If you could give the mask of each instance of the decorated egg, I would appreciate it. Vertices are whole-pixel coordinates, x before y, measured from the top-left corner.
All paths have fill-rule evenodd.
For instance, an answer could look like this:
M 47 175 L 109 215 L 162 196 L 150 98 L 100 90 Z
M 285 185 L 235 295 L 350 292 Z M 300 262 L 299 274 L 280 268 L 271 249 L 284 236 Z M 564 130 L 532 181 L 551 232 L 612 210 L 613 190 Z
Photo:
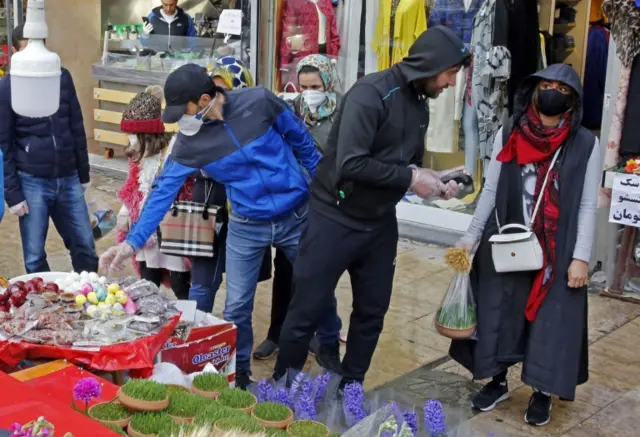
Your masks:
M 120 288 L 119 284 L 115 283 L 113 283 L 109 285 L 107 289 L 109 294 L 115 294 Z
M 69 277 L 70 277 L 72 281 L 76 281 L 80 279 L 80 275 L 78 273 L 74 272 L 72 272 Z
M 111 305 L 105 302 L 99 302 L 97 306 L 99 307 L 97 308 L 110 308 L 111 306 Z
M 76 304 L 80 306 L 84 305 L 87 301 L 86 295 L 80 294 L 76 296 L 75 300 Z
M 91 317 L 95 317 L 96 313 L 97 313 L 98 307 L 94 305 L 90 305 L 86 310 L 87 315 L 88 315 Z
M 122 295 L 118 296 L 116 296 L 116 301 L 121 304 L 123 305 L 127 304 L 127 303 L 129 300 L 126 294 L 123 293 Z
M 108 294 L 107 293 L 103 288 L 100 288 L 100 289 L 96 291 L 96 293 L 98 301 L 103 302 L 106 298 Z
M 86 297 L 89 302 L 95 305 L 96 304 L 99 302 L 98 298 L 95 292 L 90 292 Z
M 105 299 L 105 303 L 109 305 L 114 305 L 112 304 L 116 303 L 116 299 L 115 296 L 110 294 Z
M 101 285 L 105 285 L 107 281 L 107 278 L 103 276 L 101 277 L 100 277 L 98 281 Z
M 134 315 L 136 312 L 137 308 L 135 302 L 132 300 L 128 300 L 124 306 L 124 309 L 126 313 L 130 315 Z
M 80 278 L 83 279 L 88 279 L 89 273 L 86 271 L 84 271 L 80 273 Z
M 99 275 L 96 273 L 94 272 L 90 272 L 88 276 L 88 280 L 93 283 L 94 283 L 98 282 L 99 278 Z
M 115 312 L 121 313 L 124 312 L 124 307 L 120 303 L 117 303 L 113 304 L 112 310 Z
M 88 283 L 84 284 L 79 290 L 84 296 L 87 296 L 90 292 L 94 291 L 93 287 Z

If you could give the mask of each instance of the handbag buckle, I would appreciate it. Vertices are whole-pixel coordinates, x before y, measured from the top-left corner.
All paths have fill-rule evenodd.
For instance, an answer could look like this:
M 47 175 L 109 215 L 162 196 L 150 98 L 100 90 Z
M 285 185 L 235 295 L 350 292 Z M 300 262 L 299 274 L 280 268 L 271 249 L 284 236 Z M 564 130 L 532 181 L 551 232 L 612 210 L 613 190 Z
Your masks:
M 178 210 L 177 206 L 174 206 L 172 209 L 171 213 L 172 217 L 177 217 L 178 215 Z

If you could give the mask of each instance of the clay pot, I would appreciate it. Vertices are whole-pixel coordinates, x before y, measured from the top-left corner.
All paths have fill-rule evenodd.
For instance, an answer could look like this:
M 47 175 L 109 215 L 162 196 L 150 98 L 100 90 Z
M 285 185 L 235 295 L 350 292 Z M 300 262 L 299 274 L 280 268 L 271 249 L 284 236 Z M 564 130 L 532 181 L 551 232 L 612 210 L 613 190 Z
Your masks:
M 445 337 L 452 339 L 466 339 L 471 338 L 476 331 L 476 325 L 470 328 L 462 330 L 456 329 L 448 328 L 442 325 L 437 322 L 434 323 L 439 334 Z
M 127 427 L 132 418 L 132 414 L 130 417 L 120 420 L 115 421 L 111 421 L 99 419 L 91 415 L 91 411 L 97 406 L 99 405 L 108 404 L 106 403 L 107 402 L 103 403 L 96 404 L 91 407 L 90 407 L 88 412 L 90 417 L 94 420 L 95 420 L 105 425 L 111 425 L 119 428 L 123 428 L 123 429 Z
M 329 429 L 323 424 L 318 422 L 312 421 L 295 421 L 293 422 L 292 422 L 287 426 L 286 431 L 292 435 L 293 437 L 297 437 L 296 435 L 291 432 L 291 425 L 298 422 L 312 422 L 316 424 L 320 425 L 325 429 L 326 429 L 325 437 L 328 437 L 330 433 Z
M 252 396 L 254 401 L 252 405 L 246 408 L 231 408 L 234 410 L 244 412 L 248 414 L 251 414 L 253 409 L 257 404 L 257 399 L 253 394 Z
M 122 388 L 120 388 L 117 394 L 118 400 L 126 407 L 131 410 L 136 411 L 143 412 L 160 411 L 165 409 L 169 406 L 169 401 L 168 397 L 161 401 L 146 401 L 133 398 L 123 393 Z
M 192 387 L 192 393 L 193 393 L 199 396 L 210 399 L 217 399 L 219 394 L 219 392 L 212 392 L 200 390 L 195 387 Z
M 262 419 L 258 417 L 253 413 L 252 414 L 253 418 L 264 427 L 269 428 L 286 429 L 289 424 L 293 422 L 293 412 L 289 409 L 289 415 L 287 419 L 280 421 L 267 421 Z
M 174 422 L 174 423 L 179 424 L 186 423 L 190 423 L 193 421 L 193 417 L 189 418 L 185 418 L 171 415 L 169 415 Z
M 155 434 L 150 435 L 146 434 L 143 434 L 136 431 L 131 427 L 131 425 L 130 423 L 127 427 L 127 433 L 129 437 L 157 437 L 157 435 Z

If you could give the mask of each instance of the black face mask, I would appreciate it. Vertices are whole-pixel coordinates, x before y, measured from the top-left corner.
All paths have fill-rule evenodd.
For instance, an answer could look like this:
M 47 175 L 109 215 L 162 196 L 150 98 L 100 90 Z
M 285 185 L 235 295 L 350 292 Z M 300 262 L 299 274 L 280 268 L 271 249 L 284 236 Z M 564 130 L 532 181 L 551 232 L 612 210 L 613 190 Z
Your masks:
M 537 100 L 538 110 L 543 114 L 549 116 L 558 116 L 568 111 L 573 105 L 573 96 L 562 93 L 556 89 L 549 89 L 545 90 L 539 90 Z

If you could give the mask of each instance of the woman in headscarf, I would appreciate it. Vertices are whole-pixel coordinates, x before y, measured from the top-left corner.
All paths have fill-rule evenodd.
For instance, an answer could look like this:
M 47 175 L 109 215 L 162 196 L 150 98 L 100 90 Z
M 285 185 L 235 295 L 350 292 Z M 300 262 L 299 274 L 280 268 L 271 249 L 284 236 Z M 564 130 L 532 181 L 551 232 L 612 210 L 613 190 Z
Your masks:
M 588 377 L 587 298 L 588 267 L 595 230 L 597 192 L 600 179 L 601 157 L 597 138 L 581 125 L 583 111 L 580 78 L 574 69 L 564 64 L 555 64 L 525 79 L 516 96 L 513 118 L 506 123 L 496 137 L 484 188 L 470 227 L 458 246 L 471 250 L 479 243 L 471 274 L 471 283 L 477 304 L 477 339 L 452 341 L 449 355 L 471 372 L 476 380 L 493 378 L 473 399 L 472 406 L 479 411 L 490 411 L 499 403 L 508 399 L 507 371 L 514 363 L 523 363 L 521 379 L 534 389 L 525 416 L 526 423 L 538 426 L 546 425 L 551 417 L 551 394 L 566 400 L 574 400 L 577 385 L 585 383 Z M 542 247 L 543 267 L 536 271 L 497 273 L 493 262 L 490 238 L 499 233 L 500 226 L 519 224 L 531 229 Z
M 337 79 L 335 67 L 328 57 L 318 54 L 305 56 L 297 65 L 297 74 L 298 82 L 301 93 L 293 102 L 296 114 L 304 121 L 313 137 L 320 152 L 323 151 L 332 126 L 335 112 L 337 108 L 339 97 L 335 90 L 337 85 Z

